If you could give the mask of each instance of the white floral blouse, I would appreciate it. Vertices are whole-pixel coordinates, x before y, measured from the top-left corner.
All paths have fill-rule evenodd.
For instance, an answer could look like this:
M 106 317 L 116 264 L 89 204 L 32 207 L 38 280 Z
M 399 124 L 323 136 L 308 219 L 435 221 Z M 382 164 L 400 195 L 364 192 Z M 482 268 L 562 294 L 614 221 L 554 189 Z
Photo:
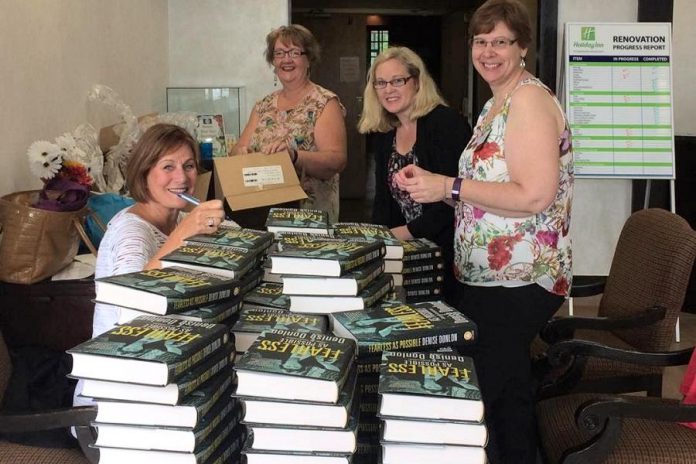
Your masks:
M 536 283 L 552 293 L 567 296 L 571 285 L 571 241 L 569 233 L 574 174 L 572 148 L 569 129 L 566 121 L 566 127 L 559 140 L 559 165 L 560 177 L 559 186 L 555 199 L 547 209 L 535 215 L 519 218 L 508 218 L 484 211 L 466 202 L 457 202 L 455 209 L 455 274 L 460 281 L 477 285 L 496 285 Z M 505 155 L 504 137 L 511 96 L 508 96 L 500 112 L 489 122 L 484 124 L 485 117 L 492 105 L 492 99 L 487 102 L 480 114 L 472 138 L 463 152 L 459 162 L 459 175 L 464 178 L 490 182 L 507 182 L 509 177 Z M 560 104 L 550 90 L 535 77 L 520 82 L 517 86 L 536 85 L 547 90 L 563 115 Z

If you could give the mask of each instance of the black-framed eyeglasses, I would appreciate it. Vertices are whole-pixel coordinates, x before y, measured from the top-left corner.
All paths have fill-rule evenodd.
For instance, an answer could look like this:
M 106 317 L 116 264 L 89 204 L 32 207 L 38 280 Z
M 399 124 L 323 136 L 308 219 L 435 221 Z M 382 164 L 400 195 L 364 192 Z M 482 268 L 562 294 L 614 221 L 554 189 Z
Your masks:
M 298 49 L 286 50 L 282 50 L 278 49 L 273 51 L 273 57 L 277 59 L 281 59 L 287 56 L 291 58 L 298 58 L 303 55 L 306 55 L 306 52 Z
M 492 48 L 497 50 L 506 49 L 517 41 L 517 39 L 510 39 L 502 37 L 495 38 L 489 41 L 483 39 L 481 38 L 475 37 L 470 40 L 472 48 L 477 49 L 485 49 L 490 42 Z
M 377 89 L 382 89 L 386 88 L 387 84 L 389 84 L 393 87 L 401 87 L 405 85 L 413 76 L 403 77 L 395 78 L 389 81 L 383 80 L 377 80 L 373 82 L 373 87 Z

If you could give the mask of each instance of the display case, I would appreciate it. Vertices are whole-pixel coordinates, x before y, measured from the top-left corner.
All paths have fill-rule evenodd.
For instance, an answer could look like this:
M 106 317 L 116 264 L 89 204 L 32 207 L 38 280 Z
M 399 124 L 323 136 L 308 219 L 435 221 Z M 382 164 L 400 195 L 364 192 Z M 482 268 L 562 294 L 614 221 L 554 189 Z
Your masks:
M 219 114 L 223 116 L 225 135 L 234 139 L 238 139 L 242 129 L 241 111 L 245 108 L 245 93 L 243 87 L 170 87 L 166 88 L 167 96 L 167 112 L 190 111 L 200 114 L 215 115 Z

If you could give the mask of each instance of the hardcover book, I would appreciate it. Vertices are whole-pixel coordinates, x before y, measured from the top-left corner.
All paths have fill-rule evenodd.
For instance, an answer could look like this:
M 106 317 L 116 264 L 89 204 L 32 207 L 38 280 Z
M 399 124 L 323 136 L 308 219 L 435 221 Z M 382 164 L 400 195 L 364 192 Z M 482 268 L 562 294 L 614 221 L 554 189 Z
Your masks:
M 452 307 L 441 301 L 431 301 L 419 303 L 409 304 L 397 302 L 390 302 L 368 310 L 333 313 L 329 315 L 334 334 L 356 340 L 358 344 L 358 353 L 360 357 L 381 356 L 381 352 L 390 350 L 409 351 L 471 343 L 477 338 L 477 329 L 475 323 Z
M 354 407 L 347 428 L 323 427 L 294 426 L 275 424 L 268 424 L 244 422 L 250 432 L 250 441 L 249 445 L 251 449 L 259 449 L 283 451 L 326 452 L 343 453 L 350 454 L 356 450 L 358 419 Z
M 201 243 L 205 243 L 215 245 L 229 246 L 248 249 L 257 253 L 263 252 L 272 245 L 275 235 L 271 232 L 247 228 L 224 227 L 220 227 L 211 234 L 200 234 L 192 236 L 186 240 L 186 244 Z
M 385 244 L 386 250 L 384 258 L 398 260 L 402 259 L 404 255 L 404 248 L 401 241 L 397 239 L 393 233 L 387 226 L 376 224 L 357 222 L 340 222 L 333 225 L 333 232 L 335 237 L 351 239 L 361 238 L 372 241 L 376 240 L 380 240 Z
M 263 331 L 276 329 L 289 331 L 302 332 L 326 333 L 328 329 L 328 322 L 326 317 L 322 315 L 314 315 L 295 313 L 289 313 L 288 311 L 262 308 L 245 308 L 240 312 L 238 321 L 233 326 L 231 330 L 235 335 L 236 351 L 245 352 Z
M 381 397 L 380 415 L 416 419 L 433 419 L 480 422 L 483 418 L 483 404 L 473 361 L 470 357 L 447 353 L 425 352 L 389 352 L 383 352 L 380 368 L 379 391 Z
M 272 399 L 254 396 L 238 396 L 243 403 L 245 409 L 244 422 L 261 423 L 342 428 L 347 427 L 351 411 L 354 404 L 356 386 L 357 372 L 354 366 L 340 393 L 336 404 L 294 400 Z
M 278 283 L 262 282 L 243 296 L 243 302 L 242 309 L 257 309 L 262 308 L 288 310 L 290 305 L 289 297 L 283 294 L 282 284 Z
M 224 397 L 219 400 L 213 408 L 197 427 L 193 428 L 143 426 L 116 424 L 92 423 L 97 430 L 95 446 L 100 447 L 133 448 L 137 449 L 188 452 L 194 452 L 213 433 L 223 429 L 225 425 L 234 426 L 240 422 L 243 411 L 241 403 L 228 397 Z
M 187 396 L 177 405 L 167 405 L 106 399 L 96 399 L 97 411 L 96 422 L 105 423 L 155 426 L 186 427 L 191 428 L 196 427 L 217 401 L 223 397 L 229 397 L 234 388 L 233 383 L 233 372 L 227 368 L 207 381 L 199 388 Z
M 442 272 L 444 268 L 444 262 L 440 259 L 424 259 L 426 260 L 408 261 L 404 262 L 401 271 L 401 273 L 405 275 L 425 273 L 432 272 Z
M 402 274 L 392 274 L 395 286 L 401 286 L 405 287 L 423 285 L 442 285 L 444 281 L 444 274 L 441 270 L 440 271 L 432 272 L 409 274 L 404 275 Z
M 69 350 L 73 361 L 71 375 L 76 377 L 164 386 L 181 376 L 226 344 L 229 337 L 226 326 L 219 324 L 210 324 L 201 322 L 178 320 L 166 317 L 144 316 L 135 319 L 129 323 L 118 326 Z
M 239 294 L 239 285 L 236 281 L 214 274 L 175 267 L 161 269 L 146 270 L 95 279 L 96 301 L 103 303 L 140 310 L 150 313 L 162 315 L 177 312 L 230 298 Z
M 426 259 L 442 258 L 442 250 L 440 246 L 428 239 L 424 238 L 418 238 L 416 239 L 400 241 L 404 249 L 403 261 L 410 261 Z
M 383 260 L 375 260 L 367 264 L 354 269 L 340 277 L 307 276 L 297 275 L 282 275 L 283 293 L 287 295 L 344 296 L 356 296 L 372 282 L 383 273 L 384 265 Z
M 336 403 L 342 388 L 347 379 L 356 351 L 355 341 L 330 335 L 277 330 L 262 333 L 245 354 L 240 357 L 236 364 L 238 380 L 237 395 L 251 395 L 274 398 Z
M 453 463 L 484 464 L 488 462 L 486 456 L 485 448 L 481 447 L 448 445 L 428 445 L 412 443 L 395 443 L 383 442 L 382 449 L 381 464 L 408 464 L 437 463 Z
M 166 316 L 176 319 L 212 323 L 222 323 L 232 316 L 238 313 L 241 303 L 241 298 L 237 297 L 219 302 L 183 311 L 180 313 L 173 313 Z M 149 315 L 150 314 L 143 311 L 127 308 L 120 308 L 118 323 L 123 324 L 129 322 L 137 317 Z
M 175 381 L 164 386 L 158 386 L 90 379 L 85 379 L 83 383 L 82 396 L 93 398 L 118 400 L 171 405 L 176 405 L 182 403 L 183 399 L 201 387 L 207 381 L 221 372 L 230 372 L 228 368 L 233 363 L 235 354 L 232 344 L 228 343 L 225 347 Z M 233 376 L 233 381 L 237 378 Z
M 486 447 L 488 439 L 487 427 L 482 423 L 445 420 L 429 420 L 400 417 L 390 417 L 381 415 L 382 423 L 382 442 L 400 442 L 445 445 L 457 445 Z
M 326 296 L 304 295 L 290 295 L 290 311 L 317 314 L 326 314 L 334 312 L 347 311 L 354 311 L 368 308 L 377 304 L 393 287 L 391 275 L 383 274 L 369 285 L 358 296 Z
M 247 437 L 246 427 L 240 424 L 230 423 L 226 424 L 217 432 L 204 441 L 195 451 L 191 453 L 120 448 L 99 447 L 99 464 L 226 464 L 239 462 L 241 449 Z
M 160 261 L 163 267 L 175 266 L 217 274 L 233 279 L 238 279 L 251 269 L 259 261 L 259 252 L 245 248 L 200 243 L 192 245 L 188 244 L 182 245 L 174 251 L 164 256 Z
M 310 451 L 288 451 L 264 450 L 254 449 L 247 446 L 242 450 L 246 457 L 246 464 L 353 464 L 353 458 L 351 454 L 343 453 L 320 452 Z
M 438 300 L 442 298 L 442 284 L 437 284 L 433 285 L 420 285 L 403 287 L 405 300 L 407 302 L 414 302 L 434 300 Z
M 328 214 L 326 211 L 310 209 L 282 208 L 271 208 L 266 219 L 266 227 L 269 232 L 281 232 L 285 231 L 328 235 L 330 232 Z
M 352 270 L 382 257 L 384 253 L 384 245 L 380 242 L 371 242 L 356 240 L 321 238 L 287 237 L 277 243 L 277 250 L 269 252 L 272 273 L 296 275 L 332 276 L 336 277 L 341 276 Z

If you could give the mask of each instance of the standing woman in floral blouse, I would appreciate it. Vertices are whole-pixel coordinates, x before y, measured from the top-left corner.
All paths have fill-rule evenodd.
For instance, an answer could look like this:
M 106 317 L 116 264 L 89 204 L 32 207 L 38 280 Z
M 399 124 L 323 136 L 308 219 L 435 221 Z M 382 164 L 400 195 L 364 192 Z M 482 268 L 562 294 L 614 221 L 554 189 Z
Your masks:
M 528 12 L 517 0 L 488 0 L 473 15 L 470 25 L 473 64 L 479 74 L 490 85 L 493 95 L 480 114 L 472 137 L 459 160 L 459 175 L 455 178 L 431 173 L 411 164 L 397 173 L 397 183 L 416 201 L 424 203 L 450 201 L 455 204 L 455 272 L 460 283 L 459 309 L 478 324 L 480 337 L 475 345 L 462 351 L 473 356 L 477 367 L 490 435 L 487 453 L 491 463 L 535 463 L 537 443 L 529 348 L 532 339 L 566 299 L 571 282 L 571 248 L 569 232 L 573 181 L 572 151 L 568 126 L 562 109 L 551 91 L 525 69 L 525 58 L 532 39 Z
M 277 28 L 267 35 L 266 61 L 274 68 L 274 73 L 283 88 L 266 96 L 256 104 L 234 150 L 235 154 L 257 152 L 270 154 L 286 150 L 301 177 L 303 187 L 309 198 L 301 202 L 300 207 L 327 210 L 331 222 L 338 222 L 339 202 L 339 174 L 345 168 L 347 160 L 344 115 L 345 111 L 336 94 L 310 81 L 310 68 L 318 63 L 320 52 L 319 45 L 310 31 L 299 25 L 290 25 Z

